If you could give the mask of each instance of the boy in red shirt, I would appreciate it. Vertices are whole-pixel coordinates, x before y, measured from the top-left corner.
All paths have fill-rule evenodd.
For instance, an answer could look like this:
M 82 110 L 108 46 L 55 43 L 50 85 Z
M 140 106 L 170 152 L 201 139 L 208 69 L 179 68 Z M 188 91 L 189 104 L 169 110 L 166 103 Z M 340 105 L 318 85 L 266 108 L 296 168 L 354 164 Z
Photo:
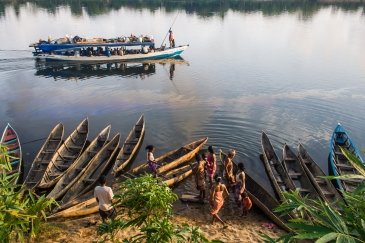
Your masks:
M 243 209 L 242 216 L 247 216 L 248 212 L 251 208 L 252 206 L 252 202 L 248 195 L 246 191 L 245 190 L 242 194 L 242 203 Z

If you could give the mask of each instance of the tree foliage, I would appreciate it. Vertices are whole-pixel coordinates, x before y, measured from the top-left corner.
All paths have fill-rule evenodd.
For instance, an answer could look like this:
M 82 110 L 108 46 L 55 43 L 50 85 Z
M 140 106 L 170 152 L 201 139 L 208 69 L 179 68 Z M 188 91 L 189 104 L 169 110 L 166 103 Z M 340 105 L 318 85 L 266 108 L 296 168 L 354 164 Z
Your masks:
M 19 242 L 23 242 L 27 239 L 35 236 L 39 229 L 42 221 L 46 216 L 44 211 L 54 203 L 54 200 L 45 198 L 44 196 L 39 197 L 24 187 L 15 184 L 20 174 L 16 173 L 10 175 L 7 173 L 11 171 L 10 157 L 5 147 L 0 145 L 0 236 L 1 242 L 9 242 L 13 240 Z

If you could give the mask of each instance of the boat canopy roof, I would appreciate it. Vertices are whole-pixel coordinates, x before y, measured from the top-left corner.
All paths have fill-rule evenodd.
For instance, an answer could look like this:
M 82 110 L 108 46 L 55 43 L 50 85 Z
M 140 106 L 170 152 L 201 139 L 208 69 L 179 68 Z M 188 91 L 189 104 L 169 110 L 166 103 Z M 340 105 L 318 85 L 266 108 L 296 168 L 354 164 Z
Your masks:
M 81 43 L 63 44 L 59 44 L 39 43 L 36 47 L 45 52 L 60 51 L 77 50 L 84 48 L 91 47 L 112 47 L 133 46 L 153 46 L 156 44 L 153 42 L 116 42 L 112 43 Z

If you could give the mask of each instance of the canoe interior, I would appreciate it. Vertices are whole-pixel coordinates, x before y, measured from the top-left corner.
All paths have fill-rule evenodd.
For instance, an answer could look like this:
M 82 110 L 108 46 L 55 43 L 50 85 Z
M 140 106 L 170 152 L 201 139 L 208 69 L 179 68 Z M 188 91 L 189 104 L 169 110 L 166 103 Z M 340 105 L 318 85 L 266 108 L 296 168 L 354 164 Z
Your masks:
M 268 137 L 263 131 L 262 134 L 262 138 L 261 143 L 264 161 L 265 168 L 275 192 L 276 192 L 277 199 L 281 201 L 285 200 L 285 199 L 281 192 L 285 192 L 295 190 L 295 186 L 283 166 L 280 162 Z
M 145 131 L 145 122 L 143 114 L 131 130 L 126 139 L 116 159 L 115 165 L 114 165 L 113 169 L 114 173 L 120 172 L 121 171 L 133 160 L 139 149 L 142 143 Z
M 298 157 L 296 155 L 290 148 L 286 143 L 283 148 L 283 164 L 290 178 L 293 182 L 294 183 L 296 188 L 299 189 L 300 194 L 303 198 L 307 196 L 312 199 L 316 199 L 319 198 L 319 193 L 318 195 L 317 191 L 306 174 L 304 169 L 299 161 Z
M 38 184 L 42 177 L 48 165 L 54 154 L 61 144 L 64 133 L 64 127 L 62 123 L 58 123 L 52 130 L 36 156 L 32 164 L 24 183 L 28 188 L 34 188 Z
M 6 128 L 4 130 L 1 140 L 1 144 L 5 146 L 10 157 L 11 171 L 7 173 L 9 174 L 18 173 L 21 173 L 22 165 L 22 151 L 21 146 L 18 135 L 17 135 L 16 131 L 12 128 L 10 124 L 7 124 Z
M 65 194 L 68 189 L 77 181 L 78 177 L 82 175 L 80 172 L 85 168 L 92 159 L 102 148 L 105 144 L 109 137 L 111 127 L 110 125 L 103 129 L 90 144 L 84 151 L 76 160 L 67 170 L 62 176 L 53 189 L 46 197 L 57 199 Z
M 88 134 L 88 119 L 84 119 L 65 141 L 61 146 L 56 152 L 52 158 L 48 166 L 38 187 L 41 188 L 48 188 L 56 184 L 60 178 L 77 158 L 85 146 Z
M 299 143 L 298 150 L 298 157 L 308 177 L 311 181 L 313 185 L 316 189 L 321 198 L 329 203 L 334 204 L 337 202 L 342 201 L 342 197 L 333 185 L 330 180 L 320 177 L 327 176 L 305 149 L 303 145 Z
M 173 153 L 163 157 L 163 162 L 158 164 L 162 165 L 157 169 L 157 173 L 162 173 L 171 169 L 183 163 L 192 159 L 195 155 L 202 147 L 208 140 L 207 136 L 206 138 L 201 139 L 186 145 L 178 149 Z
M 155 159 L 156 162 L 160 167 L 157 172 L 161 173 L 170 169 L 186 161 L 191 159 L 200 148 L 207 142 L 208 138 L 205 138 L 198 140 L 191 143 L 183 146 L 175 150 L 166 153 L 159 157 Z M 148 170 L 148 164 L 146 163 L 140 163 L 142 164 L 130 170 L 128 173 L 133 174 L 138 174 L 149 171 Z
M 50 219 L 75 217 L 85 216 L 98 212 L 99 208 L 97 203 L 93 195 L 92 191 L 90 191 L 82 195 L 77 198 L 75 198 L 73 202 L 69 202 L 68 205 L 64 205 L 60 208 L 61 210 L 47 218 Z M 164 183 L 171 187 L 172 186 L 189 176 L 192 172 L 190 165 L 185 165 L 176 169 L 170 173 L 165 173 L 166 178 L 162 178 Z
M 331 139 L 330 156 L 330 172 L 334 175 L 360 174 L 351 164 L 345 156 L 341 151 L 340 146 L 348 150 L 355 155 L 358 159 L 364 163 L 362 159 L 358 150 L 345 130 L 339 123 L 334 131 Z M 353 191 L 363 180 L 359 179 L 343 180 L 336 179 L 335 184 L 337 188 L 342 189 L 346 191 Z
M 62 199 L 62 203 L 66 203 L 75 198 L 87 192 L 93 188 L 97 181 L 100 177 L 106 170 L 115 156 L 119 146 L 120 134 L 117 134 L 100 150 L 90 162 L 87 167 L 86 167 L 79 173 L 82 174 L 67 192 Z

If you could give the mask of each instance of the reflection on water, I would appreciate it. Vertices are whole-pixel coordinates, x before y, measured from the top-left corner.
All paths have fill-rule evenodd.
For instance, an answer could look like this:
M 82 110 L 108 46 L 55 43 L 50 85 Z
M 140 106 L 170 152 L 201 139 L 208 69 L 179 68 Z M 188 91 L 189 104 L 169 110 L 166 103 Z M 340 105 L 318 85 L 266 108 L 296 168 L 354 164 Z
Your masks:
M 196 14 L 200 16 L 207 17 L 216 15 L 224 17 L 228 10 L 243 12 L 261 12 L 265 15 L 270 16 L 285 13 L 301 12 L 302 18 L 309 18 L 324 7 L 333 6 L 336 8 L 348 11 L 357 11 L 360 7 L 364 12 L 364 3 L 360 1 L 350 1 L 342 2 L 329 0 L 317 1 L 244 1 L 230 0 L 226 1 L 216 0 L 197 0 L 193 1 L 183 0 L 179 1 L 167 0 L 143 0 L 139 1 L 131 0 L 110 0 L 106 1 L 94 0 L 57 0 L 53 1 L 45 0 L 15 0 L 11 1 L 0 1 L 0 16 L 4 15 L 6 6 L 12 5 L 17 10 L 23 6 L 30 3 L 34 4 L 36 8 L 41 8 L 45 9 L 50 13 L 55 14 L 60 6 L 65 6 L 70 7 L 73 15 L 81 15 L 85 12 L 89 15 L 94 16 L 108 13 L 113 10 L 118 10 L 123 7 L 134 9 L 147 9 L 154 12 L 163 7 L 168 12 L 182 10 L 190 14 Z
M 59 79 L 68 80 L 79 80 L 93 78 L 102 78 L 108 76 L 115 76 L 125 78 L 138 78 L 142 80 L 156 73 L 156 65 L 169 65 L 169 79 L 173 80 L 175 69 L 175 64 L 187 64 L 189 63 L 180 57 L 172 59 L 152 60 L 141 62 L 127 62 L 105 63 L 80 63 L 58 62 L 52 62 L 40 60 L 35 61 L 36 76 L 53 77 L 55 81 Z
M 287 2 L 215 1 L 106 1 L 62 0 L 50 1 L 13 1 L 5 4 L 1 0 L 0 32 L 6 34 L 0 36 L 0 82 L 2 94 L 0 98 L 0 128 L 10 122 L 17 130 L 22 141 L 30 141 L 47 136 L 51 128 L 60 121 L 64 122 L 67 136 L 84 117 L 90 117 L 90 141 L 105 125 L 112 124 L 112 133 L 121 132 L 122 141 L 139 116 L 144 112 L 146 120 L 146 134 L 143 145 L 155 144 L 157 156 L 191 141 L 207 136 L 210 144 L 217 148 L 238 150 L 236 161 L 245 161 L 247 170 L 256 178 L 265 178 L 264 168 L 259 159 L 261 130 L 266 131 L 280 157 L 282 146 L 285 142 L 293 146 L 301 142 L 325 171 L 331 133 L 338 121 L 344 125 L 359 148 L 365 148 L 365 132 L 363 120 L 365 116 L 365 58 L 364 54 L 365 32 L 365 17 L 362 4 L 349 3 Z M 37 62 L 33 59 L 30 48 L 26 49 L 29 43 L 50 35 L 57 37 L 70 33 L 94 37 L 103 36 L 110 37 L 133 33 L 144 33 L 153 34 L 156 40 L 162 41 L 172 21 L 178 15 L 177 21 L 173 27 L 177 44 L 190 43 L 189 49 L 182 55 L 190 64 L 182 60 L 137 63 L 81 64 Z M 31 162 L 40 146 L 41 142 L 24 145 L 25 162 Z M 134 163 L 145 160 L 145 153 L 141 149 Z M 82 82 L 53 82 L 53 80 L 82 80 Z

